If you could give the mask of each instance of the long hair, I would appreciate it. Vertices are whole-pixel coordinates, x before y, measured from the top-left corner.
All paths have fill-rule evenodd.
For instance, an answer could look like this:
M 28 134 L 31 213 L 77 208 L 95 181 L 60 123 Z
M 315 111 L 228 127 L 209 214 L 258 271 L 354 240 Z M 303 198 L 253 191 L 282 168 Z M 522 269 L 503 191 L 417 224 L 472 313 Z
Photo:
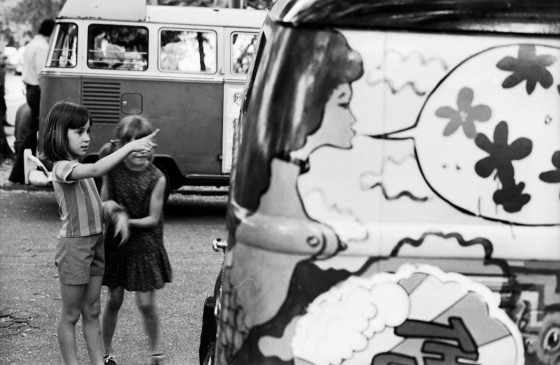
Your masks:
M 350 83 L 360 78 L 363 74 L 363 66 L 361 56 L 350 48 L 344 36 L 338 32 L 331 30 L 301 29 L 278 27 L 266 43 L 262 58 L 257 66 L 259 71 L 255 79 L 242 124 L 243 132 L 234 174 L 233 190 L 236 201 L 244 207 L 252 211 L 256 210 L 260 197 L 268 187 L 270 178 L 270 165 L 273 157 L 280 158 L 304 146 L 307 137 L 318 129 L 322 122 L 325 105 L 336 87 L 344 83 Z M 241 180 L 242 184 L 234 183 Z
M 46 157 L 53 162 L 68 159 L 69 155 L 68 146 L 68 129 L 78 129 L 84 126 L 89 121 L 91 126 L 93 123 L 89 111 L 83 106 L 68 102 L 58 102 L 50 110 L 46 118 L 46 127 L 43 144 L 43 152 Z

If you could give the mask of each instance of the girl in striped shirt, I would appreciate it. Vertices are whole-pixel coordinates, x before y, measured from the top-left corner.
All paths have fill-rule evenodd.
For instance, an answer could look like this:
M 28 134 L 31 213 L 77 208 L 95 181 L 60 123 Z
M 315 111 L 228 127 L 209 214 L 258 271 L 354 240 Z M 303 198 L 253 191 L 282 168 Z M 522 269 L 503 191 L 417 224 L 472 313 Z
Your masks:
M 53 184 L 61 215 L 62 227 L 57 236 L 58 240 L 55 259 L 55 263 L 58 268 L 62 303 L 57 329 L 59 344 L 65 364 L 78 364 L 78 360 L 75 336 L 75 326 L 81 315 L 86 347 L 92 364 L 103 364 L 103 353 L 99 318 L 101 285 L 104 272 L 103 219 L 112 215 L 116 219 L 117 204 L 113 202 L 102 203 L 93 178 L 100 177 L 116 166 L 132 152 L 151 151 L 155 145 L 153 141 L 159 130 L 143 138 L 132 141 L 113 153 L 91 164 L 81 164 L 80 160 L 86 153 L 89 146 L 92 121 L 88 110 L 82 106 L 67 102 L 61 102 L 53 106 L 47 115 L 44 142 L 44 155 L 54 163 L 52 172 Z M 126 220 L 121 226 L 126 230 Z

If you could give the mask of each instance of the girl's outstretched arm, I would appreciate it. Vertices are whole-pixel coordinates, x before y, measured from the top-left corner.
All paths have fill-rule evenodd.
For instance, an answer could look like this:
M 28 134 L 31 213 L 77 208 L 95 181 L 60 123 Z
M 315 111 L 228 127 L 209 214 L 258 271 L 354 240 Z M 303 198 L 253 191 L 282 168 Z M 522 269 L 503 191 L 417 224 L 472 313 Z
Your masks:
M 150 204 L 149 215 L 145 217 L 136 219 L 129 219 L 129 226 L 137 228 L 148 228 L 153 227 L 157 225 L 161 217 L 162 212 L 164 203 L 164 196 L 166 185 L 166 179 L 163 175 L 158 181 L 155 186 L 152 192 L 150 200 Z
M 129 153 L 139 151 L 151 151 L 156 145 L 153 140 L 159 132 L 159 128 L 151 134 L 141 139 L 131 141 L 119 149 L 94 163 L 90 164 L 78 164 L 72 171 L 69 176 L 70 179 L 75 180 L 93 177 L 100 177 L 102 176 L 115 167 L 123 160 L 127 157 Z
M 100 197 L 103 202 L 112 198 L 110 193 L 109 190 L 109 180 L 107 176 L 108 175 L 103 175 L 102 180 L 102 184 L 100 193 Z

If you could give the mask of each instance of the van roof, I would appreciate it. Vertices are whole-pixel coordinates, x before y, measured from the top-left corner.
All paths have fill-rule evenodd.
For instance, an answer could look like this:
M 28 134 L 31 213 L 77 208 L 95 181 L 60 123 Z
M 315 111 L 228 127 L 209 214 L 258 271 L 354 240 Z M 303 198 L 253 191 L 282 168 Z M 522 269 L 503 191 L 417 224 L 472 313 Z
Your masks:
M 377 0 L 373 1 L 367 0 L 278 0 L 271 10 L 271 17 L 274 21 L 294 26 L 315 27 L 331 26 L 335 27 L 398 30 L 433 31 L 486 32 L 560 35 L 560 0 Z
M 67 0 L 57 19 L 92 19 L 122 21 L 143 21 L 157 23 L 168 23 L 199 25 L 206 25 L 211 24 L 221 26 L 260 28 L 263 24 L 266 12 L 261 10 L 195 7 L 179 6 L 146 6 L 146 0 Z

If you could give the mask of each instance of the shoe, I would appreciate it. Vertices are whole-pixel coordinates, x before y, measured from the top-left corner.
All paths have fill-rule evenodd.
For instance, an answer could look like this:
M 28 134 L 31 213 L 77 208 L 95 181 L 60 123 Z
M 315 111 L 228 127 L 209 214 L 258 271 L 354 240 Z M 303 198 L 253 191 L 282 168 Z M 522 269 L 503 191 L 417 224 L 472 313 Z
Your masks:
M 158 353 L 160 354 L 153 354 L 149 356 L 150 364 L 151 365 L 163 365 L 167 364 L 168 357 L 164 354 Z
M 107 355 L 103 357 L 104 364 L 113 365 L 117 365 L 116 361 L 115 360 L 115 356 L 111 354 L 112 355 Z

